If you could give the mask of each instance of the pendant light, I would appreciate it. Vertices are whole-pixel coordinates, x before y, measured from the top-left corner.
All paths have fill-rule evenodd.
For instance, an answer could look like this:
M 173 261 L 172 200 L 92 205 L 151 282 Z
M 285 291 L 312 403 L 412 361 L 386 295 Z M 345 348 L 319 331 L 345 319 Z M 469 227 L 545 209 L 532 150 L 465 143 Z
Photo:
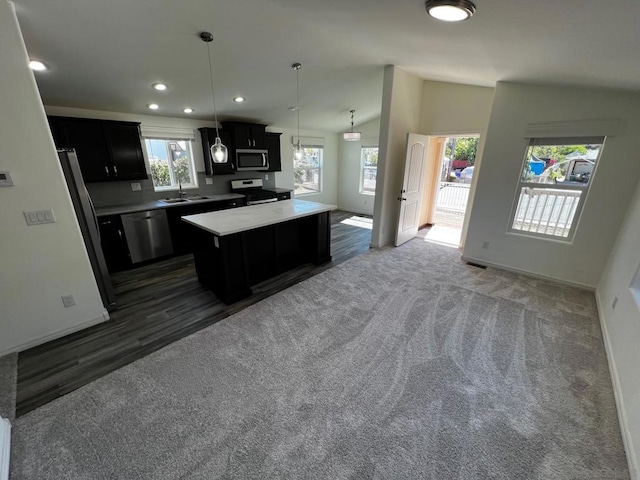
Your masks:
M 294 161 L 302 160 L 303 156 L 303 150 L 300 143 L 300 116 L 299 93 L 299 71 L 301 67 L 301 63 L 295 63 L 290 67 L 296 71 L 297 93 L 296 101 L 297 121 L 297 141 L 293 148 L 293 157 Z
M 214 117 L 216 125 L 216 135 L 215 142 L 210 149 L 212 163 L 227 163 L 228 157 L 228 149 L 221 141 L 219 134 L 218 121 L 215 100 L 213 75 L 212 70 L 212 65 L 210 48 L 210 44 L 213 40 L 213 35 L 209 32 L 201 32 L 200 35 L 201 40 L 207 44 L 207 48 L 209 65 L 212 99 L 213 103 Z
M 346 141 L 359 141 L 361 137 L 361 133 L 359 132 L 354 132 L 353 127 L 354 129 L 354 116 L 355 110 L 350 110 L 351 116 L 351 128 L 349 132 L 347 132 L 343 133 L 343 139 Z

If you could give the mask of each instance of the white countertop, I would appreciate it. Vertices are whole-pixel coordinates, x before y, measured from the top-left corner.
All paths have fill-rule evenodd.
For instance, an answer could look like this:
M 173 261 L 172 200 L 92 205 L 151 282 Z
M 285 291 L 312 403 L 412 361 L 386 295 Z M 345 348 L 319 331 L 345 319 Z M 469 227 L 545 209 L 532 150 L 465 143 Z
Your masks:
M 224 210 L 180 217 L 185 221 L 216 235 L 223 236 L 266 226 L 338 209 L 335 205 L 329 205 L 315 202 L 293 199 Z

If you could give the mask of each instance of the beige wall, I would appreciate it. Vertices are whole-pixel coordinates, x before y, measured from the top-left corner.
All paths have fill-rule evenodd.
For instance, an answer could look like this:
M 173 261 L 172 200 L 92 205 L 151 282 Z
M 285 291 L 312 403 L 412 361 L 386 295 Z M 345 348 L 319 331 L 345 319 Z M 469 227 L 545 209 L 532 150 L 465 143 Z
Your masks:
M 464 250 L 464 257 L 475 262 L 495 265 L 594 288 L 599 281 L 634 189 L 640 178 L 640 164 L 637 160 L 637 133 L 640 129 L 640 95 L 605 90 L 541 86 L 507 83 L 498 83 L 480 168 L 474 176 L 477 183 L 474 203 Z M 570 129 L 576 137 L 578 130 L 594 135 L 602 129 L 609 119 L 620 119 L 624 126 L 618 134 L 608 137 L 572 243 L 561 242 L 507 233 L 508 224 L 527 142 L 525 135 L 531 125 L 549 124 L 564 129 Z M 489 242 L 488 248 L 482 248 L 483 242 Z M 564 127 L 556 122 L 564 122 Z
M 16 186 L 0 188 L 0 221 L 2 228 L 0 239 L 0 355 L 82 327 L 108 318 L 102 304 L 73 209 L 36 85 L 31 71 L 27 67 L 28 57 L 12 7 L 4 0 L 0 0 L 0 60 L 4 88 L 0 92 L 0 143 L 3 147 L 0 163 L 0 170 L 9 170 Z M 22 211 L 52 209 L 57 223 L 27 227 Z M 62 307 L 61 295 L 74 295 L 76 305 L 69 308 Z
M 361 132 L 361 140 L 357 142 L 345 142 L 339 134 L 338 207 L 347 211 L 373 215 L 375 197 L 371 194 L 360 193 L 361 169 L 361 147 L 366 146 L 379 146 L 380 117 L 357 126 L 355 130 Z
M 638 478 L 638 464 L 637 460 L 640 455 L 640 377 L 637 372 L 640 361 L 640 305 L 629 288 L 634 276 L 640 267 L 640 185 L 638 185 L 634 198 L 623 222 L 621 230 L 597 289 L 598 304 L 613 381 L 627 454 L 631 469 L 635 474 L 634 478 Z M 612 303 L 618 298 L 615 308 Z
M 398 220 L 398 203 L 396 199 L 401 189 L 407 138 L 408 133 L 414 133 L 418 131 L 419 127 L 423 88 L 423 80 L 391 65 L 386 67 L 384 73 L 382 108 L 380 134 L 380 154 L 378 166 L 372 238 L 372 246 L 379 247 L 389 244 L 394 241 Z

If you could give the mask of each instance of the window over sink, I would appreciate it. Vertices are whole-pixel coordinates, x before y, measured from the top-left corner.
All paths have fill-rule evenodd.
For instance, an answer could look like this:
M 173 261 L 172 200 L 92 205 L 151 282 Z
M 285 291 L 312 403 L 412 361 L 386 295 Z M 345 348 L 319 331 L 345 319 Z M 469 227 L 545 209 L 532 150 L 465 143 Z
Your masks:
M 197 178 L 191 146 L 191 142 L 188 140 L 153 138 L 145 138 L 145 145 L 148 156 L 151 174 L 155 191 L 174 190 L 180 188 L 198 188 Z

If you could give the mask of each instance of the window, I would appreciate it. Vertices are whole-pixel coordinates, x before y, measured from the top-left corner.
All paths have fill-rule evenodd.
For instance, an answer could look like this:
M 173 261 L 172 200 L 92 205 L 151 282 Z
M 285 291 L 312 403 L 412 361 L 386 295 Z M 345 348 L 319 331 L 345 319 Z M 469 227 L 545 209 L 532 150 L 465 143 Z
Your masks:
M 572 240 L 591 181 L 596 169 L 604 141 L 604 137 L 576 137 L 574 138 L 534 138 L 530 139 L 525 156 L 510 223 L 510 231 L 515 232 L 570 241 Z
M 186 140 L 145 138 L 145 142 L 155 191 L 170 190 L 178 188 L 197 188 L 197 181 L 191 148 L 191 142 Z
M 368 146 L 363 146 L 361 149 L 361 170 L 360 193 L 375 195 L 378 157 L 378 147 Z
M 294 194 L 299 195 L 317 193 L 321 192 L 322 166 L 323 147 L 317 146 L 309 146 L 303 145 L 303 150 L 304 154 L 301 160 L 294 160 L 294 183 L 295 187 Z

